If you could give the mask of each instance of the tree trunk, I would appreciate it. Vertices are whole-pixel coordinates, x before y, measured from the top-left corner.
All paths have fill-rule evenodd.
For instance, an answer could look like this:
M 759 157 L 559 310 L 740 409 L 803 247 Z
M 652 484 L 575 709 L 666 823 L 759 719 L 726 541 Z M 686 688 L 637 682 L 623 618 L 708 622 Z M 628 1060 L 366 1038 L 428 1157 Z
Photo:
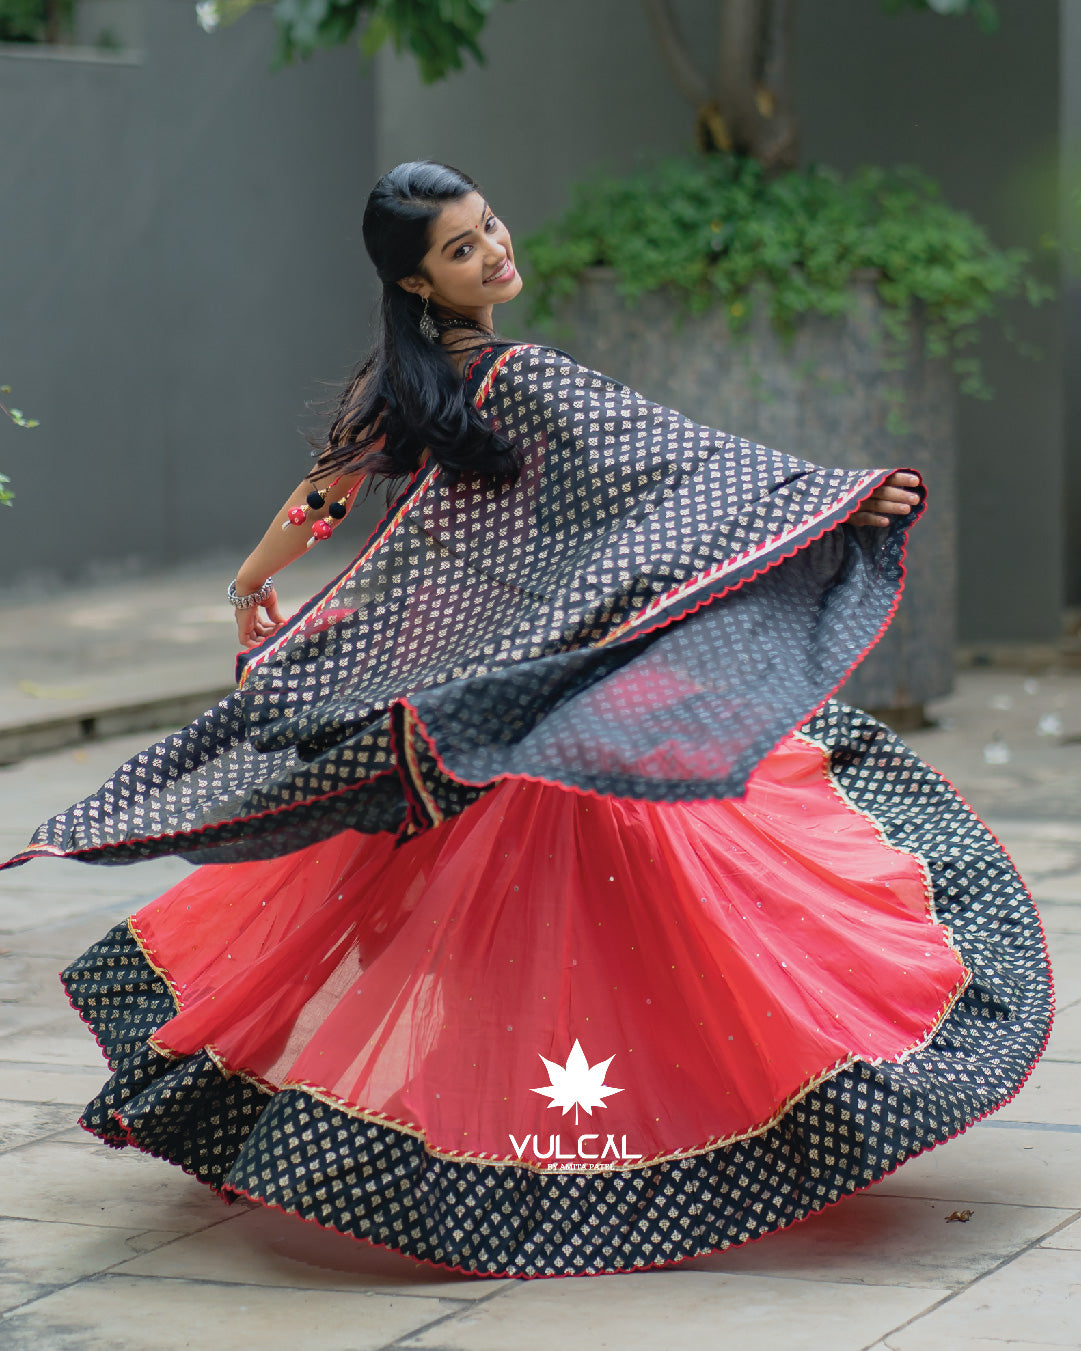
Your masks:
M 791 95 L 792 39 L 794 0 L 721 0 L 718 29 L 717 98 L 722 116 L 730 130 L 735 150 L 758 160 L 769 169 L 795 168 L 798 155 L 797 131 Z
M 715 82 L 708 79 L 691 53 L 680 30 L 670 0 L 642 0 L 662 56 L 673 82 L 695 110 L 698 141 L 703 150 L 733 151 L 757 159 L 770 171 L 796 167 L 798 156 L 798 129 L 792 93 L 792 37 L 795 0 L 718 0 L 718 54 Z

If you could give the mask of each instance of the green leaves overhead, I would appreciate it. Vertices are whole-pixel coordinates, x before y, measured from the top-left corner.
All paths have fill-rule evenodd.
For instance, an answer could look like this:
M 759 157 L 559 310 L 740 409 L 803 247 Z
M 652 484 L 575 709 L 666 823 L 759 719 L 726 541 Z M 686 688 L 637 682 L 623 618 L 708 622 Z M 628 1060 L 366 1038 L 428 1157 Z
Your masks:
M 218 0 L 209 9 L 205 4 L 199 20 L 209 31 L 219 23 L 230 23 L 260 3 L 270 3 L 277 35 L 277 61 L 279 65 L 310 56 L 315 50 L 343 45 L 359 29 L 359 46 L 369 57 L 390 41 L 398 52 L 408 51 L 415 57 L 423 82 L 432 83 L 463 67 L 466 54 L 483 63 L 484 57 L 478 40 L 497 0 Z
M 277 64 L 282 65 L 311 55 L 318 49 L 342 45 L 358 33 L 360 48 L 370 57 L 389 41 L 399 53 L 408 52 L 415 58 L 424 83 L 434 83 L 464 66 L 466 55 L 483 64 L 484 56 L 478 40 L 499 0 L 198 0 L 199 22 L 208 32 L 233 21 L 259 4 L 271 6 L 277 35 Z M 889 14 L 911 9 L 947 15 L 972 14 L 986 31 L 993 31 L 999 26 L 995 0 L 878 0 Z M 74 0 L 0 0 L 0 25 L 5 12 L 41 11 L 48 3 L 70 5 Z
M 464 65 L 463 54 L 467 53 L 481 64 L 485 59 L 478 40 L 497 0 L 373 0 L 371 17 L 362 40 L 362 48 L 370 57 L 386 42 L 391 40 L 397 52 L 408 51 L 415 57 L 423 82 L 433 83 Z
M 971 217 L 943 203 L 936 185 L 915 169 L 864 169 L 848 179 L 820 166 L 770 177 L 754 159 L 719 154 L 688 159 L 669 159 L 624 178 L 595 180 L 578 188 L 570 210 L 523 242 L 522 251 L 533 272 L 535 317 L 551 317 L 561 296 L 572 294 L 584 269 L 601 264 L 615 270 L 618 290 L 628 299 L 666 287 L 691 314 L 722 306 L 735 333 L 746 327 L 755 299 L 764 299 L 777 330 L 790 334 L 802 314 L 842 315 L 853 303 L 852 281 L 872 278 L 885 305 L 888 328 L 898 343 L 907 339 L 910 317 L 918 305 L 925 319 L 928 354 L 948 357 L 965 393 L 986 397 L 989 393 L 977 362 L 968 352 L 984 320 L 996 314 L 1003 299 L 1018 295 L 1035 304 L 1052 295 L 1028 270 L 1029 256 L 1023 249 L 998 249 Z

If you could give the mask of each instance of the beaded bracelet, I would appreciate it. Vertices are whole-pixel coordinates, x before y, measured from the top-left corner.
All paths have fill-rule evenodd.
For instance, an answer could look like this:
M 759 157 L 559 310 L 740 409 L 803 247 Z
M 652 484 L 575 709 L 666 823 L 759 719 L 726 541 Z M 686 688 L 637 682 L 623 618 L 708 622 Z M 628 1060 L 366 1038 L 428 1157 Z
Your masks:
M 236 579 L 230 582 L 227 593 L 228 598 L 234 607 L 238 609 L 246 609 L 260 605 L 267 599 L 273 590 L 273 576 L 267 578 L 257 591 L 240 596 L 236 592 Z

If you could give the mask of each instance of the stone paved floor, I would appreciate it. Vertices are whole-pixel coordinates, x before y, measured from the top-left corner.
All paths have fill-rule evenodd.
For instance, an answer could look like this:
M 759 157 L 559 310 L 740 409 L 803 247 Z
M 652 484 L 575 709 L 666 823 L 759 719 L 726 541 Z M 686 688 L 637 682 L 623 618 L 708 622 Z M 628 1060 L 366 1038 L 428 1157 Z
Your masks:
M 907 739 L 956 783 L 1004 841 L 1040 901 L 1054 960 L 1060 1012 L 1049 1051 L 1016 1101 L 958 1139 L 911 1162 L 882 1184 L 798 1226 L 747 1247 L 651 1272 L 584 1279 L 497 1281 L 447 1274 L 243 1204 L 228 1208 L 176 1168 L 130 1151 L 111 1151 L 74 1126 L 80 1109 L 105 1079 L 100 1055 L 63 1000 L 55 972 L 112 924 L 188 870 L 172 859 L 115 869 L 44 859 L 0 878 L 0 1347 L 132 1351 L 230 1347 L 484 1351 L 796 1349 L 839 1351 L 996 1351 L 1081 1345 L 1081 676 L 1024 677 L 977 671 L 962 677 L 958 693 L 935 710 L 946 725 Z M 0 854 L 13 853 L 38 821 L 97 786 L 111 769 L 154 737 L 141 733 L 0 769 Z M 967 1223 L 947 1218 L 971 1209 Z

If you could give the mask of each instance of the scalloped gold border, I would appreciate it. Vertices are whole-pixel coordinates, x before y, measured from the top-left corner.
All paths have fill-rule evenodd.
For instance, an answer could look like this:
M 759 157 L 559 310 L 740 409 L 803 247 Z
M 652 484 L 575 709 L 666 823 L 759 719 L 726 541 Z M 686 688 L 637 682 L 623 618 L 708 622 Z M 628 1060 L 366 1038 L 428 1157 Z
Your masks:
M 628 1172 L 703 1154 L 761 1135 L 771 1129 L 801 1100 L 822 1083 L 857 1062 L 873 1065 L 903 1062 L 933 1038 L 971 980 L 971 972 L 964 964 L 948 927 L 940 923 L 935 915 L 933 889 L 927 864 L 919 853 L 890 843 L 876 817 L 854 804 L 834 777 L 827 746 L 799 730 L 791 734 L 821 752 L 822 771 L 841 805 L 870 823 L 882 845 L 919 862 L 923 878 L 928 920 L 938 929 L 961 966 L 961 976 L 944 1001 L 928 1030 L 898 1055 L 890 1058 L 847 1055 L 808 1079 L 787 1097 L 769 1118 L 740 1132 L 712 1138 L 704 1143 L 619 1165 L 567 1164 L 555 1168 L 503 1156 L 438 1148 L 429 1141 L 426 1131 L 417 1124 L 348 1103 L 321 1087 L 304 1081 L 288 1081 L 276 1086 L 250 1071 L 229 1067 L 220 1051 L 211 1044 L 203 1047 L 225 1077 L 240 1077 L 268 1095 L 294 1088 L 352 1118 L 392 1129 L 420 1140 L 429 1155 L 455 1162 L 469 1162 L 488 1167 L 525 1169 L 547 1175 L 596 1172 Z M 167 985 L 179 1012 L 183 1007 L 172 978 L 151 955 L 132 918 L 128 922 L 128 929 L 147 962 Z M 156 1052 L 172 1060 L 186 1058 L 159 1045 L 156 1035 L 147 1041 Z

